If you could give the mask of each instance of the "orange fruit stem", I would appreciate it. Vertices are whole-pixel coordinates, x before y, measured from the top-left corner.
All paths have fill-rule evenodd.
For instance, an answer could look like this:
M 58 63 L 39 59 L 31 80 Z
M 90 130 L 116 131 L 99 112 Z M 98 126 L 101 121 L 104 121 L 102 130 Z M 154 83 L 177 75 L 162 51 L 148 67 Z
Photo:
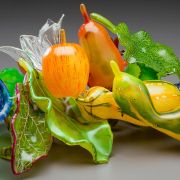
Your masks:
M 82 15 L 84 18 L 85 23 L 88 23 L 90 20 L 90 18 L 87 12 L 87 10 L 85 4 L 80 4 L 80 10 L 82 14 Z

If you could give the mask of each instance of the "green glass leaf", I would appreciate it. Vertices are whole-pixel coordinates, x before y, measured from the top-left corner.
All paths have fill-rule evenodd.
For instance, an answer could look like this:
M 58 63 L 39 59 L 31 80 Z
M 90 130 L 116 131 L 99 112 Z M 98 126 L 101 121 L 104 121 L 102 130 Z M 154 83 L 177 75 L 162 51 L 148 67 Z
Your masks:
M 9 131 L 8 131 L 6 126 L 4 124 L 0 124 L 0 158 L 7 159 L 5 160 L 10 160 L 11 158 L 11 137 Z
M 53 136 L 62 141 L 68 145 L 79 145 L 84 148 L 86 149 L 92 154 L 94 162 L 99 163 L 103 163 L 107 162 L 111 153 L 112 145 L 112 139 L 111 130 L 109 125 L 107 122 L 103 122 L 90 124 L 82 124 L 70 117 L 59 111 L 55 110 L 51 110 L 47 123 L 53 135 Z
M 158 76 L 158 78 L 160 78 L 169 74 L 173 74 L 174 72 L 180 79 L 180 62 L 179 60 L 171 48 L 162 44 L 156 42 L 151 38 L 150 34 L 144 31 L 140 31 L 136 33 L 130 33 L 128 27 L 125 23 L 121 23 L 116 26 L 114 24 L 104 17 L 98 14 L 92 12 L 91 17 L 92 19 L 102 24 L 108 28 L 111 32 L 116 34 L 117 35 L 122 46 L 124 46 L 126 49 L 124 56 L 125 59 L 130 63 L 139 63 L 145 65 L 145 66 L 150 68 L 156 72 Z
M 47 117 L 46 120 L 49 128 L 53 136 L 62 141 L 68 145 L 78 145 L 84 148 L 90 152 L 93 156 L 94 162 L 99 163 L 103 163 L 107 162 L 111 153 L 112 149 L 112 145 L 113 139 L 111 129 L 107 121 L 90 124 L 81 124 L 78 120 L 73 118 L 69 116 L 65 113 L 65 109 L 62 109 L 56 102 L 56 106 L 53 99 L 47 93 L 46 89 L 44 86 L 42 76 L 36 71 L 31 68 L 26 62 L 21 60 L 20 64 L 28 69 L 29 79 L 29 83 L 30 91 L 32 99 L 43 111 L 47 113 Z
M 140 76 L 141 72 L 141 70 L 139 66 L 135 63 L 133 64 L 128 64 L 127 68 L 126 68 L 125 72 L 130 74 L 138 78 Z
M 11 160 L 11 146 L 8 146 L 4 147 L 0 147 L 0 158 L 7 160 Z
M 123 57 L 131 63 L 132 60 L 138 63 L 145 65 L 145 66 L 150 68 L 156 72 L 157 72 L 159 77 L 165 76 L 168 74 L 172 73 L 176 73 L 180 76 L 180 62 L 174 53 L 172 49 L 164 45 L 154 42 L 146 32 L 142 31 L 139 32 L 131 35 L 130 37 L 131 37 L 126 46 L 126 51 Z
M 149 68 L 142 64 L 139 64 L 139 66 L 141 70 L 141 72 L 139 78 L 142 80 L 158 80 L 157 71 L 156 73 L 153 69 Z
M 52 137 L 50 132 L 46 125 L 45 120 L 45 113 L 38 108 L 35 104 L 31 103 L 31 99 L 29 97 L 29 88 L 26 86 L 21 84 L 17 84 L 16 90 L 17 100 L 17 107 L 16 112 L 13 117 L 11 123 L 13 141 L 12 152 L 12 157 L 11 159 L 12 163 L 12 167 L 14 174 L 19 174 L 24 172 L 31 168 L 34 162 L 43 157 L 47 156 L 48 152 L 50 149 L 52 142 Z
M 0 78 L 5 84 L 6 85 L 9 92 L 12 97 L 15 93 L 15 89 L 16 83 L 22 83 L 23 81 L 24 76 L 16 69 L 14 68 L 7 68 L 0 71 Z

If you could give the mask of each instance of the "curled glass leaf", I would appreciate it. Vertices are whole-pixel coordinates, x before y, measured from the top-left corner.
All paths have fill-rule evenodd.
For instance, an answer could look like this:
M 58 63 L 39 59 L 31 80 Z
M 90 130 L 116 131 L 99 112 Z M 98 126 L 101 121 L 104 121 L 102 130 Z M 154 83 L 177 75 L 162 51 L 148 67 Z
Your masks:
M 82 124 L 77 120 L 71 117 L 66 114 L 64 109 L 53 101 L 57 101 L 57 99 L 51 98 L 47 92 L 42 79 L 41 75 L 35 70 L 30 67 L 26 62 L 21 60 L 20 64 L 28 69 L 28 80 L 30 89 L 30 93 L 33 101 L 36 103 L 39 108 L 47 114 L 46 120 L 48 127 L 51 131 L 52 135 L 61 141 L 71 146 L 78 145 L 86 149 L 92 154 L 94 162 L 99 163 L 103 163 L 107 162 L 110 156 L 112 149 L 113 137 L 110 126 L 106 120 L 100 122 L 89 124 Z
M 2 121 L 6 118 L 10 111 L 12 105 L 12 101 L 10 100 L 10 96 L 8 91 L 4 83 L 0 80 L 0 122 Z
M 33 163 L 47 155 L 51 147 L 52 141 L 52 137 L 50 132 L 46 125 L 45 118 L 45 113 L 42 111 L 35 105 L 31 102 L 29 95 L 29 91 L 28 87 L 22 84 L 17 84 L 16 91 L 17 99 L 16 103 L 17 107 L 16 111 L 12 119 L 11 124 L 13 141 L 12 150 L 12 156 L 11 161 L 12 167 L 14 174 L 19 174 L 24 172 L 28 170 L 32 167 Z

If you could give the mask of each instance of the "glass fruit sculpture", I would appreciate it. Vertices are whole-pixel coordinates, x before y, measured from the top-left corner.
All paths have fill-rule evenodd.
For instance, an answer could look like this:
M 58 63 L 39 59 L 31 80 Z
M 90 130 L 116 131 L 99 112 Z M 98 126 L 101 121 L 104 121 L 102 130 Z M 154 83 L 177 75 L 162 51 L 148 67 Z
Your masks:
M 61 28 L 64 14 L 57 23 L 49 19 L 41 28 L 38 36 L 24 35 L 20 36 L 21 49 L 8 46 L 4 46 L 0 47 L 1 51 L 11 56 L 16 62 L 23 74 L 15 69 L 8 68 L 0 71 L 0 157 L 11 161 L 12 170 L 15 175 L 23 173 L 29 170 L 35 162 L 47 156 L 55 139 L 71 146 L 78 145 L 90 152 L 95 163 L 107 163 L 112 153 L 113 139 L 113 130 L 117 127 L 112 122 L 124 121 L 137 126 L 150 127 L 159 131 L 179 141 L 180 141 L 180 92 L 176 85 L 168 82 L 160 80 L 169 74 L 180 75 L 180 61 L 174 53 L 172 49 L 164 45 L 154 42 L 152 38 L 147 32 L 141 31 L 132 34 L 125 23 L 121 23 L 117 26 L 101 15 L 94 13 L 89 17 L 87 13 L 85 5 L 81 3 L 80 8 L 85 21 L 78 33 L 80 45 L 66 42 L 65 30 Z M 124 51 L 123 57 L 119 50 L 112 40 L 105 27 L 116 34 Z M 5 127 L 6 133 L 3 132 Z M 5 144 L 1 143 L 5 140 Z

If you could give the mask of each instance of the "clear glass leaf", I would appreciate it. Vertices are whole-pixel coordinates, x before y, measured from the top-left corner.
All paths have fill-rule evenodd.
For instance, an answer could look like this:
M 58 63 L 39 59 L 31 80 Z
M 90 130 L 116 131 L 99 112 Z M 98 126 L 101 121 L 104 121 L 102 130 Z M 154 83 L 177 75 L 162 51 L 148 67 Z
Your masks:
M 38 38 L 38 37 L 30 35 L 22 35 L 20 38 L 20 43 L 23 50 L 31 60 L 35 68 L 41 70 L 42 68 L 41 58 L 47 48 L 47 45 L 46 47 L 42 47 L 42 46 Z
M 58 22 L 56 23 L 49 19 L 47 21 L 42 27 L 39 31 L 39 35 L 38 37 L 31 35 L 21 35 L 20 38 L 20 42 L 22 49 L 21 51 L 21 49 L 9 46 L 4 46 L 0 47 L 0 51 L 6 53 L 16 61 L 17 61 L 21 58 L 25 59 L 25 60 L 31 64 L 33 64 L 35 69 L 42 70 L 42 57 L 45 52 L 47 49 L 49 47 L 60 42 L 59 39 L 59 31 L 61 28 L 62 23 L 64 16 L 64 14 L 63 14 Z
M 16 61 L 17 61 L 21 58 L 22 58 L 27 62 L 31 64 L 32 64 L 30 59 L 22 49 L 21 51 L 21 49 L 10 46 L 1 46 L 0 49 L 0 51 L 10 56 L 10 57 Z
M 59 31 L 61 28 L 62 22 L 65 15 L 63 14 L 57 23 L 54 23 L 52 20 L 48 19 L 44 26 L 40 29 L 39 33 L 39 37 L 41 41 L 42 42 L 46 42 L 52 45 L 54 44 L 58 44 L 59 42 Z
M 55 23 L 55 22 L 50 19 L 47 19 L 46 23 L 41 27 L 40 32 L 42 33 L 46 31 L 51 25 Z

